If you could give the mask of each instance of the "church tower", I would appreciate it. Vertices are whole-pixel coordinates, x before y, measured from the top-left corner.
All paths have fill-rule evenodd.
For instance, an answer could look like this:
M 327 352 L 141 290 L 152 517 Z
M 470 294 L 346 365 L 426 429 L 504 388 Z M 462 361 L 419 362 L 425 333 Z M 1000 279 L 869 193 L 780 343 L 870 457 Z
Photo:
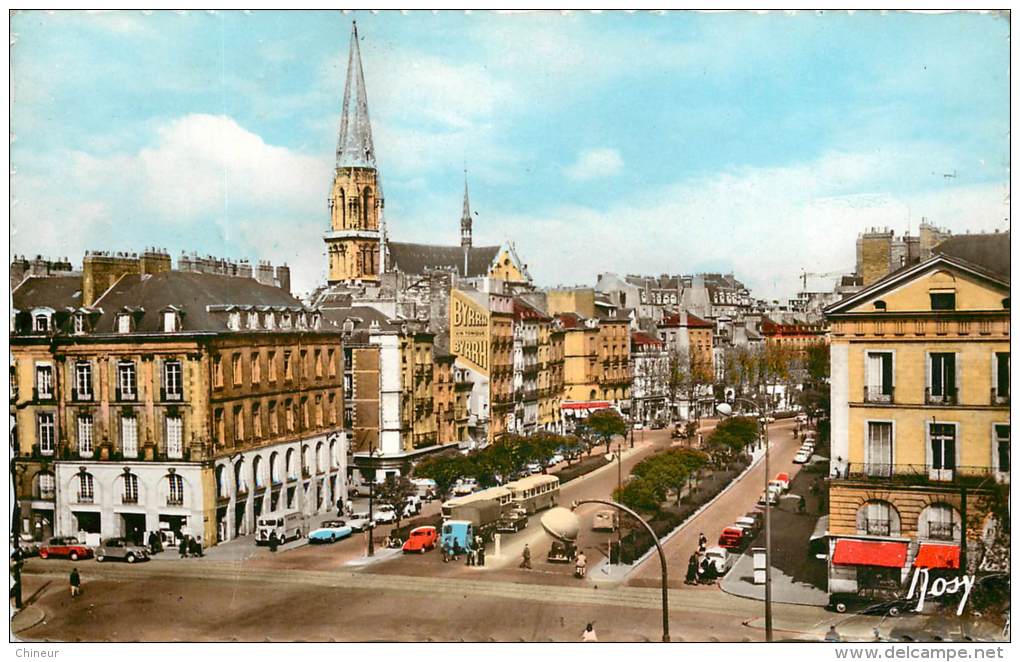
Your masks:
M 464 277 L 468 272 L 468 259 L 472 243 L 472 222 L 466 175 L 465 170 L 465 184 L 464 191 L 463 210 L 461 222 L 461 246 L 463 251 L 464 263 Z
M 383 198 L 376 166 L 363 72 L 361 63 L 357 28 L 355 22 L 352 27 L 347 74 L 342 105 L 335 171 L 331 193 L 328 201 L 331 218 L 330 230 L 323 236 L 328 248 L 329 265 L 328 280 L 331 285 L 357 280 L 378 282 L 381 263 L 381 248 L 380 221 L 383 205 Z

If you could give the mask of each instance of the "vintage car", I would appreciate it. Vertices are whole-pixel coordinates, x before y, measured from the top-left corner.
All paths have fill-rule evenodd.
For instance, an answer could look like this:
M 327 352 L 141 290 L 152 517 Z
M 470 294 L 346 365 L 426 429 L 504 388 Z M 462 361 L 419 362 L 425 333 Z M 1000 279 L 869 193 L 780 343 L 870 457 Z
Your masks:
M 577 551 L 574 544 L 567 542 L 554 541 L 547 556 L 547 561 L 551 563 L 568 563 L 573 561 L 577 555 Z
M 757 518 L 745 515 L 735 520 L 734 527 L 741 528 L 744 532 L 744 538 L 749 539 L 753 537 L 759 530 L 759 521 Z
M 337 519 L 323 521 L 320 527 L 310 532 L 308 538 L 310 544 L 321 543 L 332 543 L 348 537 L 352 535 L 353 529 L 343 520 Z
M 593 518 L 592 531 L 607 531 L 612 532 L 616 530 L 618 526 L 618 513 L 614 510 L 605 509 L 597 511 Z
M 369 515 L 367 511 L 354 512 L 350 517 L 346 518 L 346 525 L 350 527 L 355 532 L 359 532 L 364 530 L 367 528 L 374 528 L 375 523 L 370 520 Z
M 394 523 L 398 517 L 393 506 L 388 504 L 377 506 L 374 510 L 373 514 L 375 522 L 379 524 Z
M 914 610 L 918 599 L 908 600 L 890 592 L 884 595 L 879 593 L 869 596 L 852 593 L 831 593 L 827 608 L 840 613 L 848 612 L 867 615 L 897 616 L 902 613 Z
M 86 546 L 78 542 L 76 538 L 55 537 L 39 547 L 39 554 L 40 558 L 45 559 L 53 557 L 66 557 L 73 561 L 77 561 L 81 558 L 88 558 L 93 556 L 92 550 Z
M 763 507 L 766 503 L 766 500 L 769 505 L 776 505 L 781 491 L 777 486 L 775 486 L 770 482 L 767 493 L 763 492 L 759 497 L 757 503 Z
M 726 573 L 730 569 L 735 557 L 722 547 L 711 547 L 704 552 L 703 557 L 713 564 L 717 573 L 721 575 Z
M 479 487 L 476 479 L 472 478 L 463 478 L 458 480 L 454 487 L 453 492 L 454 496 L 464 496 L 472 493 L 478 490 Z
M 105 540 L 95 551 L 95 557 L 97 562 L 103 562 L 107 560 L 121 560 L 131 563 L 149 560 L 149 554 L 148 550 L 145 546 L 136 544 L 126 538 L 118 537 Z
M 504 513 L 497 522 L 496 531 L 502 533 L 515 533 L 525 528 L 528 523 L 528 517 L 526 509 L 514 508 Z
M 719 547 L 729 550 L 736 550 L 741 548 L 746 542 L 745 531 L 742 527 L 736 526 L 723 528 L 717 543 Z
M 788 473 L 784 472 L 779 473 L 778 472 L 773 480 L 774 481 L 778 482 L 782 485 L 783 491 L 788 491 L 790 486 L 790 477 Z
M 407 540 L 402 547 L 403 553 L 419 553 L 423 554 L 427 551 L 433 549 L 437 546 L 438 538 L 438 533 L 435 526 L 422 526 L 411 530 Z
M 806 449 L 802 449 L 797 452 L 792 461 L 797 464 L 804 464 L 809 462 L 812 455 L 812 453 Z

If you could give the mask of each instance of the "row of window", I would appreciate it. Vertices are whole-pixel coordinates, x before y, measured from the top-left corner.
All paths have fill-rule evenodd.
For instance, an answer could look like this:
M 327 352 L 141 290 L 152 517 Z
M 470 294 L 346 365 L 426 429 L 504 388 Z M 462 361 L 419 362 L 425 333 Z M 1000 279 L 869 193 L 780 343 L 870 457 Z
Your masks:
M 925 404 L 961 404 L 959 396 L 961 388 L 958 366 L 958 354 L 954 352 L 929 352 L 927 356 L 926 369 Z M 889 350 L 866 351 L 864 401 L 871 403 L 895 403 L 895 353 Z M 995 352 L 993 358 L 991 392 L 990 404 L 1004 404 L 1009 402 L 1010 364 L 1010 352 Z
M 181 476 L 170 472 L 166 477 L 167 485 L 167 506 L 184 506 L 184 482 Z M 139 500 L 139 486 L 138 475 L 131 473 L 125 473 L 120 478 L 122 490 L 121 497 L 121 502 L 125 504 L 137 504 Z M 95 483 L 94 476 L 87 472 L 80 472 L 78 476 L 78 492 L 76 500 L 79 503 L 95 503 Z M 52 474 L 46 473 L 38 476 L 40 495 L 41 499 L 52 499 L 54 494 L 54 478 Z
M 322 349 L 315 349 L 311 354 L 306 350 L 300 350 L 299 361 L 294 360 L 293 351 L 282 351 L 282 364 L 277 363 L 277 351 L 270 351 L 266 353 L 267 379 L 268 383 L 275 383 L 278 378 L 278 364 L 282 367 L 283 379 L 294 381 L 296 374 L 299 378 L 303 366 L 306 373 L 317 378 L 324 378 L 323 353 Z M 257 351 L 250 352 L 247 368 L 249 372 L 251 385 L 261 384 L 263 372 L 263 354 Z M 244 370 L 242 353 L 234 353 L 231 357 L 231 378 L 233 386 L 242 386 Z M 221 356 L 213 356 L 213 386 L 221 389 L 224 385 L 224 370 Z M 329 377 L 335 377 L 337 373 L 335 350 L 331 348 L 325 351 L 326 370 Z M 308 363 L 310 356 L 313 363 Z
M 36 429 L 39 452 L 44 455 L 53 455 L 56 448 L 56 414 L 52 412 L 36 412 Z M 119 419 L 119 446 L 121 454 L 126 458 L 138 458 L 138 419 L 135 415 L 122 414 Z M 76 433 L 78 456 L 84 458 L 93 457 L 95 450 L 95 420 L 92 414 L 84 413 L 76 416 Z M 177 415 L 166 415 L 163 419 L 167 458 L 178 459 L 183 458 L 183 418 Z
M 924 468 L 904 463 L 895 464 L 894 439 L 894 424 L 890 421 L 869 421 L 867 425 L 864 473 L 869 476 L 887 477 L 893 474 L 920 469 L 928 472 L 932 479 L 952 480 L 954 472 L 958 468 L 959 448 L 959 423 L 931 422 L 926 425 L 927 444 Z M 997 423 L 992 426 L 992 455 L 989 459 L 993 470 L 1002 473 L 1010 472 L 1010 425 L 1006 423 Z
M 242 404 L 232 407 L 232 437 L 234 442 L 240 442 L 249 438 L 262 440 L 266 435 L 264 424 L 268 424 L 268 436 L 275 436 L 281 434 L 281 429 L 287 433 L 296 432 L 300 421 L 301 430 L 313 427 L 311 418 L 314 414 L 314 427 L 324 427 L 327 423 L 334 426 L 337 421 L 336 394 L 330 391 L 325 398 L 320 394 L 314 396 L 314 404 L 310 403 L 309 397 L 303 397 L 298 401 L 288 398 L 279 405 L 276 400 L 270 400 L 267 405 L 268 421 L 263 420 L 261 403 L 257 402 L 251 404 L 250 408 Z M 227 440 L 226 423 L 226 414 L 224 408 L 216 408 L 213 416 L 217 442 L 222 445 Z M 251 420 L 251 431 L 249 435 L 246 425 L 247 420 Z
M 73 366 L 72 399 L 76 401 L 91 401 L 96 399 L 96 392 L 94 388 L 94 364 L 87 361 L 76 361 Z M 183 368 L 180 360 L 164 360 L 162 364 L 161 382 L 163 390 L 162 399 L 169 401 L 179 401 L 183 399 Z M 135 400 L 138 396 L 138 386 L 137 367 L 134 361 L 122 360 L 117 363 L 116 391 L 115 396 L 117 400 Z M 50 364 L 37 364 L 35 370 L 35 399 L 52 399 L 55 395 L 54 365 Z M 17 393 L 16 373 L 12 371 L 12 395 Z

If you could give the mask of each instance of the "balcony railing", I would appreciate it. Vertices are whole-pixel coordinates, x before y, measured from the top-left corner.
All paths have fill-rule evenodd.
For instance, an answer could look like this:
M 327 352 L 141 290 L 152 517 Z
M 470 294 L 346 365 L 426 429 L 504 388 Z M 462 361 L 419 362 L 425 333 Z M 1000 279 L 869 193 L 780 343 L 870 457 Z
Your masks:
M 33 388 L 33 400 L 53 400 L 55 396 L 52 389 L 42 391 L 36 387 L 37 388 Z
M 71 394 L 72 402 L 90 402 L 94 401 L 94 396 L 93 392 L 89 391 L 80 391 L 77 389 L 72 389 Z
M 178 402 L 183 401 L 183 390 L 167 390 L 165 387 L 160 389 L 160 399 L 164 402 Z
M 864 387 L 864 403 L 886 404 L 890 404 L 894 402 L 894 386 L 885 387 L 880 385 L 870 385 Z
M 954 523 L 934 522 L 928 522 L 928 538 L 936 540 L 945 540 L 950 541 L 954 539 Z
M 166 501 L 167 506 L 182 506 L 184 502 L 183 495 L 168 495 Z
M 94 493 L 85 493 L 79 492 L 77 495 L 77 503 L 84 504 L 89 504 L 94 503 Z
M 891 523 L 889 519 L 873 519 L 869 518 L 865 520 L 865 530 L 867 535 L 874 535 L 887 536 L 891 535 Z
M 944 387 L 941 394 L 936 394 L 932 393 L 932 389 L 929 387 L 925 389 L 925 404 L 930 405 L 954 405 L 958 404 L 958 392 L 955 386 Z
M 123 494 L 121 499 L 122 504 L 138 504 L 138 494 Z
M 993 387 L 991 390 L 991 397 L 990 401 L 992 405 L 1010 405 L 1010 398 L 1008 390 L 1002 392 L 999 388 Z
M 115 399 L 120 402 L 133 402 L 137 400 L 137 391 L 133 390 L 124 390 L 120 388 L 115 388 Z
M 915 485 L 948 484 L 960 485 L 962 484 L 980 486 L 994 482 L 994 469 L 989 466 L 960 466 L 952 468 L 937 468 L 929 464 L 850 463 L 844 472 L 839 472 L 834 478 L 854 481 L 877 482 L 888 484 Z

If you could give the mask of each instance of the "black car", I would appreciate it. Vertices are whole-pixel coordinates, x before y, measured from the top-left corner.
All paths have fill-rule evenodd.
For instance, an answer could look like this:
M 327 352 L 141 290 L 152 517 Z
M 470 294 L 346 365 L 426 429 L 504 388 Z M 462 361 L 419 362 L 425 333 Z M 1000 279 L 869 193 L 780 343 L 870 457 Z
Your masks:
M 840 613 L 850 613 L 864 615 L 872 615 L 895 616 L 905 612 L 914 612 L 917 602 L 915 598 L 910 600 L 900 597 L 889 598 L 865 596 L 852 593 L 835 593 L 830 595 L 830 599 L 827 608 Z

